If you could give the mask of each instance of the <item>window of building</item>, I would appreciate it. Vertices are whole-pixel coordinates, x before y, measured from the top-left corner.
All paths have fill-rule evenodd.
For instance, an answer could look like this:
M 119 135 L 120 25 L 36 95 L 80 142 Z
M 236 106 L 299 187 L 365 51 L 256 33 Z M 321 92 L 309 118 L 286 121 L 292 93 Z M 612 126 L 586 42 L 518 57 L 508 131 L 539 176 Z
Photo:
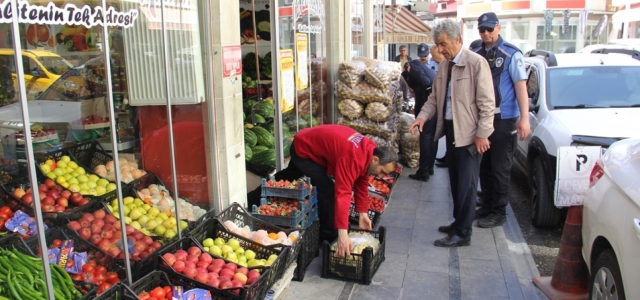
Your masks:
M 577 31 L 577 25 L 570 25 L 567 31 L 563 33 L 562 26 L 558 25 L 553 26 L 549 32 L 545 32 L 545 25 L 537 25 L 536 44 L 536 49 L 549 50 L 558 53 L 575 53 L 576 49 Z
M 511 36 L 509 42 L 520 48 L 521 51 L 525 52 L 531 49 L 529 42 L 529 22 L 513 22 L 510 30 Z

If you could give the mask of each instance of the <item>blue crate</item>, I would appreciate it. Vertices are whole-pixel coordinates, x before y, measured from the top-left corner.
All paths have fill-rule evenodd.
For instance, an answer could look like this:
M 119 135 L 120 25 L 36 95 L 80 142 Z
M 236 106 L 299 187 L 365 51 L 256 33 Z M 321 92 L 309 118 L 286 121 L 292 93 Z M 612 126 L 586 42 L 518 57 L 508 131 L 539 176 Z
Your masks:
M 317 192 L 314 192 L 310 198 L 308 204 L 301 203 L 302 208 L 301 208 L 296 215 L 290 217 L 263 215 L 258 213 L 258 207 L 253 204 L 252 211 L 253 217 L 264 221 L 273 225 L 291 228 L 305 229 L 312 225 L 318 214 L 318 209 L 317 205 L 318 201 L 317 196 Z M 262 198 L 261 204 L 266 204 L 266 198 Z
M 309 186 L 305 189 L 302 182 L 301 184 L 299 181 L 298 188 L 294 189 L 285 188 L 267 187 L 266 185 L 267 181 L 264 177 L 262 180 L 262 197 L 279 197 L 297 199 L 304 199 L 312 194 L 311 182 L 310 178 L 303 179 Z M 273 176 L 269 179 L 275 181 Z

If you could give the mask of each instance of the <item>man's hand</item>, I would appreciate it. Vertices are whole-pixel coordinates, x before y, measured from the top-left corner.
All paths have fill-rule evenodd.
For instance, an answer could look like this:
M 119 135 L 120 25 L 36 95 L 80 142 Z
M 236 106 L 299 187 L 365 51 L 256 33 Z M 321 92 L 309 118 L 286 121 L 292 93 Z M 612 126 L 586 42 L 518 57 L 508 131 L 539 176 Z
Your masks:
M 353 245 L 351 239 L 349 238 L 347 229 L 338 229 L 338 234 L 337 247 L 335 255 L 337 257 L 346 257 L 351 255 L 351 250 L 353 249 Z
M 372 230 L 372 223 L 369 217 L 368 218 L 368 213 L 359 213 L 359 228 L 363 230 Z
M 481 138 L 476 136 L 474 139 L 474 142 L 476 146 L 477 150 L 479 154 L 483 154 L 484 152 L 488 151 L 490 147 L 490 143 L 488 139 L 486 138 Z
M 520 138 L 520 141 L 523 141 L 530 133 L 530 125 L 529 121 L 528 116 L 526 117 L 521 117 L 519 121 L 518 120 L 517 131 Z
M 416 135 L 416 132 L 414 132 L 414 127 L 418 127 L 419 132 L 422 132 L 424 123 L 425 123 L 425 120 L 418 118 L 416 118 L 414 122 L 411 125 L 409 129 L 410 132 L 414 135 Z

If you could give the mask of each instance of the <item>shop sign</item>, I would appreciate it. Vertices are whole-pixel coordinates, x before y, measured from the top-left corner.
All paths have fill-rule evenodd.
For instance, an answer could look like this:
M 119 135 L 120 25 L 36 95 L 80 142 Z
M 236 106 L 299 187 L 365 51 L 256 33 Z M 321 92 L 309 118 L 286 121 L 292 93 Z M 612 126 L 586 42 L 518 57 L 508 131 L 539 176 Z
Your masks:
M 385 42 L 388 44 L 412 44 L 429 43 L 432 41 L 430 37 L 425 35 L 424 37 L 423 35 L 409 34 L 387 33 L 385 36 Z
M 321 33 L 322 31 L 322 26 L 320 25 L 314 25 L 298 24 L 297 26 L 297 30 L 298 32 L 307 33 Z
M 296 76 L 297 90 L 302 90 L 307 88 L 309 84 L 308 67 L 308 35 L 304 33 L 296 33 L 296 42 L 297 56 L 296 63 L 297 69 Z
M 53 2 L 49 2 L 46 6 L 32 5 L 27 1 L 21 0 L 18 3 L 18 17 L 20 23 L 55 25 L 80 25 L 89 28 L 94 26 L 103 25 L 103 18 L 106 17 L 106 26 L 132 27 L 139 13 L 137 9 L 132 9 L 126 12 L 118 12 L 112 5 L 104 12 L 102 6 L 95 6 L 85 5 L 81 7 L 68 3 L 62 8 L 56 6 Z M 13 16 L 11 1 L 7 0 L 0 4 L 0 23 L 11 23 Z
M 293 49 L 285 49 L 280 51 L 280 89 L 282 93 L 281 100 L 281 110 L 283 113 L 291 110 L 294 108 L 295 98 L 295 90 L 294 61 Z
M 223 73 L 223 77 L 231 77 L 242 74 L 242 50 L 240 45 L 235 45 L 231 46 L 222 46 L 222 57 Z
M 559 147 L 557 155 L 557 181 L 555 187 L 555 206 L 562 207 L 582 205 L 587 193 L 589 186 L 589 177 L 596 162 L 601 157 L 601 147 L 595 146 L 586 146 L 584 147 Z

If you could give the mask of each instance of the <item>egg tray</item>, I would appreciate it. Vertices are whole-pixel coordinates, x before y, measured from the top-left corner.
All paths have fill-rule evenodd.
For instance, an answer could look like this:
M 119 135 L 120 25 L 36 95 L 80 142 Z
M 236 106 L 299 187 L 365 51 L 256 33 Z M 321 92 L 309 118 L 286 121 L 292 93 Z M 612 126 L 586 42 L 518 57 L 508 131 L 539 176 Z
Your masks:
M 318 193 L 314 191 L 307 204 L 301 203 L 302 208 L 298 212 L 298 213 L 290 217 L 284 216 L 263 215 L 258 213 L 258 207 L 253 204 L 252 211 L 253 218 L 254 217 L 277 226 L 281 226 L 298 229 L 305 229 L 312 225 L 318 215 Z M 261 203 L 266 205 L 266 199 L 262 198 Z M 303 199 L 298 201 L 304 201 Z
M 358 283 L 366 285 L 371 284 L 372 279 L 382 263 L 385 260 L 386 228 L 381 226 L 378 231 L 353 230 L 349 228 L 349 232 L 355 231 L 360 232 L 367 232 L 380 241 L 380 246 L 375 254 L 372 248 L 368 247 L 363 250 L 361 254 L 352 254 L 352 258 L 338 257 L 334 256 L 335 252 L 327 241 L 324 241 L 322 247 L 322 278 L 329 278 Z
M 256 258 L 263 259 L 267 259 L 270 255 L 274 254 L 278 255 L 278 259 L 274 261 L 270 268 L 272 270 L 265 283 L 270 288 L 275 282 L 281 278 L 288 265 L 289 259 L 291 258 L 289 250 L 290 247 L 279 247 L 279 245 L 265 246 L 256 242 L 252 241 L 241 236 L 227 231 L 220 221 L 216 219 L 207 219 L 188 234 L 193 238 L 200 247 L 203 247 L 202 242 L 207 238 L 213 238 L 214 240 L 219 237 L 227 241 L 232 238 L 238 240 L 241 247 L 247 250 L 252 249 L 256 254 Z M 216 256 L 213 257 L 222 258 Z
M 231 221 L 240 228 L 248 226 L 254 231 L 262 229 L 270 233 L 274 232 L 276 233 L 282 231 L 288 235 L 294 231 L 299 231 L 299 236 L 295 243 L 291 246 L 285 246 L 284 247 L 290 247 L 289 256 L 286 260 L 285 269 L 293 263 L 297 258 L 305 242 L 306 238 L 305 232 L 310 229 L 305 230 L 299 229 L 286 229 L 276 226 L 257 218 L 255 218 L 239 204 L 234 201 L 229 207 L 216 216 L 214 216 L 224 226 L 224 221 Z M 272 246 L 278 247 L 281 245 L 273 245 Z
M 384 211 L 379 212 L 368 208 L 368 216 L 372 223 L 372 228 L 374 228 L 378 225 L 381 220 L 382 215 Z M 349 216 L 349 222 L 352 224 L 359 224 L 359 213 L 355 212 L 355 203 L 351 201 L 350 205 Z M 368 195 L 377 197 L 381 199 L 385 205 L 385 211 L 386 209 L 386 204 L 385 197 L 375 193 L 369 192 Z
M 193 246 L 197 246 L 203 253 L 204 251 L 198 242 L 192 237 L 186 237 L 166 247 L 159 251 L 156 257 L 156 268 L 165 272 L 174 285 L 182 286 L 187 290 L 195 288 L 199 288 L 209 290 L 213 299 L 246 300 L 260 300 L 264 299 L 266 294 L 269 289 L 279 278 L 275 278 L 274 269 L 278 269 L 278 266 L 282 264 L 280 256 L 274 261 L 271 267 L 255 267 L 249 269 L 259 269 L 263 270 L 261 275 L 258 279 L 248 286 L 240 288 L 223 289 L 218 289 L 185 276 L 177 272 L 165 262 L 162 256 L 166 253 L 175 253 L 178 249 L 186 250 Z M 238 294 L 232 292 L 239 290 Z M 284 274 L 279 274 L 280 278 Z M 282 251 L 288 251 L 287 248 Z M 228 263 L 231 261 L 224 260 Z M 269 285 L 272 280 L 273 282 Z

